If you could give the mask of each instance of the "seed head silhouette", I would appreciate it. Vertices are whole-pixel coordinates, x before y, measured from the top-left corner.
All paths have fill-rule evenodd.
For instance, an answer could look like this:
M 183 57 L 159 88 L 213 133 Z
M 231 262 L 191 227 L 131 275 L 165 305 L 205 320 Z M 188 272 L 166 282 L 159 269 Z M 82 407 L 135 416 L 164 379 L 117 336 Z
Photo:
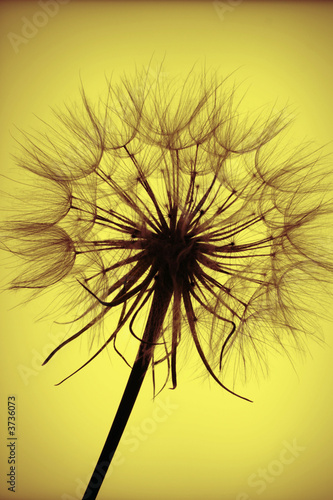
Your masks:
M 212 73 L 192 71 L 185 80 L 167 79 L 160 69 L 153 78 L 145 69 L 132 78 L 123 77 L 119 84 L 108 82 L 106 96 L 93 105 L 81 89 L 81 103 L 56 113 L 57 125 L 47 126 L 45 134 L 24 134 L 18 164 L 34 178 L 31 201 L 34 206 L 3 224 L 4 247 L 23 259 L 21 271 L 11 282 L 11 287 L 42 290 L 62 283 L 74 286 L 71 292 L 75 301 L 81 304 L 81 312 L 73 321 L 83 321 L 82 325 L 50 354 L 44 364 L 70 342 L 96 329 L 112 311 L 117 316 L 113 328 L 87 361 L 65 380 L 84 367 L 110 346 L 131 366 L 130 377 L 106 442 L 83 499 L 96 498 L 147 371 L 151 367 L 155 395 L 156 389 L 155 372 L 162 363 L 168 373 L 162 387 L 176 388 L 179 345 L 190 338 L 207 372 L 224 390 L 246 400 L 225 382 L 226 373 L 244 371 L 249 362 L 263 362 L 268 345 L 287 352 L 291 344 L 299 348 L 306 336 L 316 334 L 309 319 L 316 291 L 332 280 L 333 262 L 330 248 L 325 243 L 325 224 L 333 211 L 329 192 L 331 175 L 320 149 L 314 151 L 310 145 L 291 146 L 285 132 L 291 121 L 286 110 L 247 114 L 241 111 L 242 98 L 237 100 L 237 87 L 227 78 L 222 80 Z M 139 343 L 136 359 L 128 361 L 117 347 L 117 339 L 132 335 Z M 143 317 L 146 321 L 142 332 L 138 327 Z

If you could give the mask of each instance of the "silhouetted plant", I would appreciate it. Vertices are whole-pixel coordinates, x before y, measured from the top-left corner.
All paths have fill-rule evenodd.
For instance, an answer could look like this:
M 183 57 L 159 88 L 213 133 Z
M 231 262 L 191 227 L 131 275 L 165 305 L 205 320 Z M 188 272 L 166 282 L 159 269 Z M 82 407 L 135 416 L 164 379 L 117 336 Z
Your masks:
M 106 97 L 93 106 L 82 89 L 82 104 L 56 113 L 58 122 L 42 135 L 24 134 L 23 152 L 17 163 L 33 176 L 33 207 L 5 224 L 5 246 L 25 261 L 22 271 L 11 283 L 12 288 L 46 289 L 61 282 L 74 284 L 73 301 L 81 304 L 81 312 L 75 321 L 86 319 L 82 326 L 49 355 L 47 362 L 65 345 L 101 324 L 109 311 L 119 311 L 114 327 L 84 366 L 110 345 L 130 364 L 116 346 L 120 336 L 130 335 L 139 341 L 139 350 L 120 406 L 105 446 L 84 498 L 95 498 L 124 428 L 147 370 L 151 364 L 155 391 L 155 371 L 162 362 L 167 368 L 167 376 L 162 388 L 170 382 L 173 389 L 177 384 L 177 353 L 183 338 L 191 338 L 208 373 L 228 392 L 237 395 L 225 382 L 226 372 L 244 372 L 248 361 L 253 358 L 263 361 L 268 345 L 283 349 L 302 346 L 304 334 L 317 335 L 308 318 L 318 289 L 331 280 L 333 268 L 331 254 L 323 236 L 332 205 L 329 195 L 330 173 L 319 151 L 311 151 L 309 144 L 292 148 L 284 135 L 290 120 L 286 112 L 273 110 L 253 116 L 241 112 L 242 100 L 236 101 L 236 86 L 213 75 L 191 73 L 184 81 L 152 79 L 145 70 L 132 79 L 124 77 L 119 85 L 109 82 Z M 146 326 L 141 334 L 136 325 L 146 316 Z

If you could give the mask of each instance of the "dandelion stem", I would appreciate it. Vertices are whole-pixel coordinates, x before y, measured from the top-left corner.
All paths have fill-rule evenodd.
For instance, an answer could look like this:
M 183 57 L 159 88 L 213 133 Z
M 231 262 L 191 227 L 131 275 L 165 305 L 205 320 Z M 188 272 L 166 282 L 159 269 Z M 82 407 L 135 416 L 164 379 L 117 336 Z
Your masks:
M 141 343 L 125 389 L 109 433 L 93 473 L 83 497 L 83 500 L 94 500 L 97 496 L 108 469 L 116 450 L 133 408 L 149 366 L 153 354 L 154 346 L 161 333 L 164 319 L 167 312 L 172 295 L 172 288 L 160 282 L 155 290 L 147 322 Z

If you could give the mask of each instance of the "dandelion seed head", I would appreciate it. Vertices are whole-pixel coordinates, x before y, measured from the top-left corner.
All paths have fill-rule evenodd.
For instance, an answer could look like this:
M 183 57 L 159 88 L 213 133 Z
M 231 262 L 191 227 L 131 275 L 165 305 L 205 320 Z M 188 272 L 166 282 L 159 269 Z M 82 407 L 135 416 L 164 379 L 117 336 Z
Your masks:
M 323 222 L 332 215 L 332 204 L 328 194 L 330 175 L 320 151 L 305 145 L 293 147 L 283 142 L 290 120 L 286 112 L 273 110 L 255 115 L 241 111 L 241 99 L 236 99 L 236 87 L 214 75 L 190 73 L 184 81 L 154 78 L 147 72 L 140 72 L 133 78 L 124 77 L 120 84 L 108 83 L 106 96 L 94 105 L 81 90 L 82 104 L 56 113 L 58 124 L 39 136 L 24 134 L 23 155 L 18 160 L 18 165 L 41 182 L 36 188 L 50 193 L 50 204 L 38 198 L 37 209 L 27 209 L 4 225 L 7 247 L 27 264 L 11 284 L 15 288 L 48 288 L 62 281 L 75 284 L 82 311 L 78 316 L 84 325 L 50 355 L 49 359 L 66 344 L 100 325 L 113 312 L 114 326 L 91 359 L 111 344 L 123 358 L 117 347 L 118 340 L 129 334 L 137 341 L 143 338 L 137 326 L 153 302 L 156 310 L 156 330 L 145 348 L 152 358 L 153 377 L 160 364 L 167 366 L 166 384 L 169 379 L 176 388 L 178 349 L 185 335 L 191 339 L 207 372 L 223 387 L 233 393 L 223 382 L 231 364 L 245 369 L 250 359 L 264 363 L 268 345 L 282 351 L 288 345 L 298 346 L 308 329 L 309 299 L 301 300 L 302 291 L 313 300 L 311 293 L 325 281 L 331 282 L 333 268 L 331 251 L 321 244 Z

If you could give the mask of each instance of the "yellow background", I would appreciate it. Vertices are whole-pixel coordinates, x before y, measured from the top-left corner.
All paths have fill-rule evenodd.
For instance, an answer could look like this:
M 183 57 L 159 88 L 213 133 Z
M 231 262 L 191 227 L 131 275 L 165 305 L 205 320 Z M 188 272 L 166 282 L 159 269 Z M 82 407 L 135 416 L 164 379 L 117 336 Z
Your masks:
M 76 100 L 81 76 L 89 96 L 97 96 L 105 89 L 105 75 L 118 74 L 151 63 L 152 71 L 165 57 L 165 72 L 171 75 L 185 73 L 196 63 L 219 69 L 225 75 L 237 69 L 237 79 L 250 87 L 249 98 L 256 105 L 277 101 L 282 107 L 288 100 L 298 115 L 293 134 L 300 139 L 314 139 L 319 145 L 331 142 L 333 126 L 332 4 L 317 2 L 169 2 L 71 2 L 60 5 L 55 16 L 37 17 L 41 7 L 37 2 L 1 2 L 1 173 L 10 174 L 16 126 L 26 131 L 38 124 L 33 114 L 48 120 L 49 107 Z M 253 404 L 236 399 L 183 364 L 177 391 L 165 390 L 153 404 L 149 374 L 128 425 L 128 440 L 121 443 L 119 456 L 100 492 L 99 499 L 141 500 L 244 500 L 262 498 L 266 500 L 330 500 L 333 494 L 332 419 L 332 325 L 322 320 L 320 324 L 325 333 L 327 346 L 309 345 L 310 354 L 305 361 L 297 354 L 294 358 L 294 368 L 284 357 L 270 356 L 270 376 L 238 387 L 241 393 L 253 399 Z M 47 296 L 34 302 L 13 307 L 24 299 L 20 293 L 3 292 L 1 300 L 0 498 L 22 500 L 73 500 L 83 494 L 83 484 L 90 476 L 108 431 L 128 376 L 128 370 L 113 352 L 103 355 L 82 372 L 60 387 L 53 385 L 77 367 L 87 354 L 87 344 L 79 341 L 42 370 L 39 365 L 62 333 L 62 327 L 53 325 L 50 318 L 38 320 L 53 297 Z M 8 471 L 6 444 L 6 405 L 9 394 L 17 394 L 17 493 L 8 492 L 3 480 Z M 27 19 L 41 25 L 30 39 L 13 47 L 7 33 L 21 34 Z M 288 464 L 281 462 L 286 444 L 295 442 L 303 449 Z M 270 479 L 265 481 L 263 493 L 253 483 L 261 469 L 267 469 Z M 169 415 L 162 407 L 160 421 L 156 420 L 158 400 L 170 405 Z M 141 438 L 132 439 L 137 428 L 141 429 Z M 7 181 L 2 178 L 1 189 L 6 189 Z

